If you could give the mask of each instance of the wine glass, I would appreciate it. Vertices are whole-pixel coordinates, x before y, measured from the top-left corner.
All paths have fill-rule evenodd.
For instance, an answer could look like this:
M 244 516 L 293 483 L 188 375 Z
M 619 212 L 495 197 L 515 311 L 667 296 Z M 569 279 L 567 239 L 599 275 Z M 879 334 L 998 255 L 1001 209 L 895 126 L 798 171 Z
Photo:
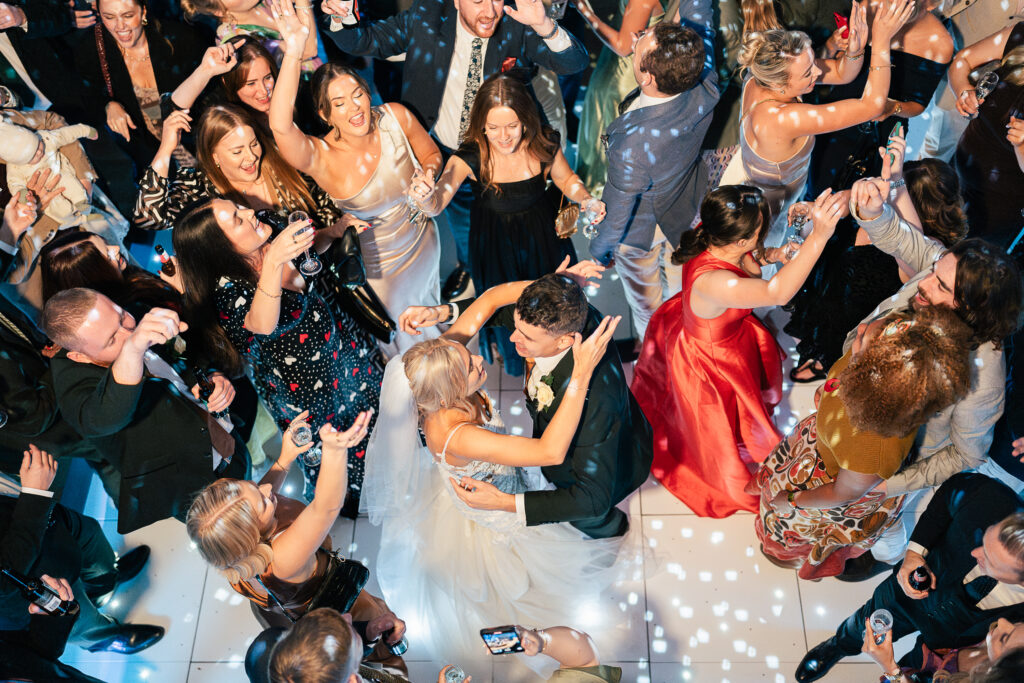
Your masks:
M 300 263 L 299 268 L 300 272 L 306 276 L 313 276 L 319 273 L 323 267 L 321 262 L 312 251 L 312 249 L 307 248 L 304 253 L 304 260 Z M 289 225 L 298 222 L 307 222 L 307 227 L 304 229 L 312 229 L 308 215 L 303 211 L 294 211 L 288 216 Z
M 590 208 L 585 208 L 586 204 L 590 204 L 592 206 L 598 202 L 587 201 L 580 213 L 578 221 L 583 235 L 586 239 L 591 240 L 598 236 L 599 230 L 598 224 L 593 222 L 598 216 L 598 210 Z
M 979 107 L 983 102 L 995 89 L 999 82 L 999 75 L 994 71 L 989 71 L 979 77 L 975 85 L 975 94 Z M 974 112 L 973 114 L 969 115 L 968 119 L 974 119 L 978 116 L 978 112 Z

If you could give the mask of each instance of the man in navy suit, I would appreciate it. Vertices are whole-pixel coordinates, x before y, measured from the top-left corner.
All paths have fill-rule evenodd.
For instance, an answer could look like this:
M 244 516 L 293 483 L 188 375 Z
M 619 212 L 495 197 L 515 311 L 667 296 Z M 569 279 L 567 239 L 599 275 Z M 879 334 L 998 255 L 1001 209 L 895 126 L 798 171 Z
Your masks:
M 447 157 L 458 147 L 468 119 L 468 112 L 480 84 L 488 77 L 514 66 L 531 68 L 535 65 L 547 68 L 559 75 L 584 71 L 590 59 L 582 44 L 547 16 L 542 0 L 518 0 L 514 10 L 502 0 L 422 0 L 410 9 L 383 20 L 340 30 L 341 22 L 332 19 L 328 35 L 345 53 L 384 59 L 406 54 L 403 70 L 402 102 L 412 109 L 438 141 Z M 452 299 L 461 294 L 468 284 L 468 243 L 470 191 L 467 184 L 453 199 L 446 212 L 455 238 L 460 266 L 442 289 L 443 298 Z M 337 16 L 347 13 L 338 0 L 325 0 L 322 5 L 323 13 Z M 513 20 L 502 20 L 505 13 Z
M 605 266 L 615 263 L 633 314 L 635 328 L 641 341 L 653 311 L 681 285 L 679 271 L 670 264 L 671 253 L 694 218 L 708 184 L 707 172 L 700 158 L 701 146 L 719 96 L 712 56 L 711 6 L 708 0 L 685 0 L 681 6 L 680 25 L 664 22 L 639 33 L 631 60 L 639 87 L 627 96 L 620 106 L 620 116 L 606 128 L 605 137 L 610 165 L 603 197 L 608 213 L 590 247 L 591 254 Z

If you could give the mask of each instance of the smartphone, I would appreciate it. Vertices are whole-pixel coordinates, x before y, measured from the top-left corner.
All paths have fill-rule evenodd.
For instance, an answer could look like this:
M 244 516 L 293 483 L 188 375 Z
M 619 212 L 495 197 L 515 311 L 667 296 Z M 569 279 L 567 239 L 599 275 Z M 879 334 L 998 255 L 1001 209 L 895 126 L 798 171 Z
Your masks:
M 80 11 L 93 11 L 94 7 L 89 0 L 74 0 L 74 9 Z
M 18 203 L 27 204 L 29 200 L 29 194 L 27 189 L 21 189 L 18 193 Z
M 841 33 L 843 38 L 848 38 L 849 34 L 848 23 L 848 19 L 842 15 L 834 11 L 834 17 L 837 28 L 841 28 L 845 30 Z
M 524 651 L 515 625 L 511 625 L 480 629 L 480 634 L 486 645 L 493 655 L 498 655 L 522 652 Z

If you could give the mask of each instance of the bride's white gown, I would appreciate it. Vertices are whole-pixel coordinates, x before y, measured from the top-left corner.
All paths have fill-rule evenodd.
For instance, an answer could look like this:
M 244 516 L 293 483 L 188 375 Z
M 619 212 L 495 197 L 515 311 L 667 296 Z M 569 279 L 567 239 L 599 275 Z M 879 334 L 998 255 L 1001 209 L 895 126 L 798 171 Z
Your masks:
M 504 492 L 514 494 L 543 487 L 542 479 L 530 487 L 530 474 L 521 468 L 476 461 L 463 468 L 453 467 L 421 445 L 417 449 L 419 462 L 407 461 L 400 465 L 418 482 L 406 496 L 403 514 L 387 514 L 374 521 L 375 492 L 364 487 L 364 497 L 370 496 L 371 521 L 382 522 L 382 539 L 375 573 L 388 604 L 406 623 L 411 646 L 434 661 L 457 663 L 471 674 L 491 665 L 479 633 L 480 628 L 513 624 L 535 627 L 566 625 L 587 629 L 586 614 L 594 614 L 601 591 L 628 570 L 629 557 L 618 558 L 623 539 L 589 539 L 567 523 L 527 527 L 513 512 L 474 510 L 458 499 L 448 479 L 466 476 L 489 482 Z M 506 431 L 496 411 L 484 427 L 499 434 Z M 375 430 L 387 429 L 385 396 L 382 390 L 381 415 Z M 528 658 L 532 668 L 550 665 L 548 658 Z M 367 455 L 368 473 L 375 455 L 373 440 Z M 379 473 L 367 477 L 372 489 Z M 391 470 L 391 477 L 403 477 L 402 470 Z M 393 373 L 397 358 L 388 365 L 388 373 Z

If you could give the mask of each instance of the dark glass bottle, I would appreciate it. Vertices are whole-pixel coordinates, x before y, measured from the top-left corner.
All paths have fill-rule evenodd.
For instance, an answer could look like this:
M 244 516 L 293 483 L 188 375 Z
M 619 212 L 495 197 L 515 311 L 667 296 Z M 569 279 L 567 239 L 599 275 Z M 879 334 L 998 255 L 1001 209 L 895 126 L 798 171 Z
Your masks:
M 176 273 L 176 268 L 169 256 L 161 245 L 157 244 L 155 250 L 159 258 L 161 264 L 160 269 L 163 274 L 169 277 L 173 277 Z
M 266 209 L 262 209 L 255 212 L 255 217 L 261 222 L 270 227 L 272 233 L 272 237 L 275 237 L 287 227 L 288 223 L 286 218 Z
M 80 608 L 76 600 L 65 601 L 60 598 L 59 594 L 40 580 L 28 577 L 16 571 L 0 566 L 0 574 L 16 585 L 24 596 L 33 603 L 49 614 L 57 616 L 74 616 L 78 614 Z
M 208 374 L 201 368 L 195 366 L 194 370 L 199 388 L 200 398 L 206 403 L 216 388 L 216 386 Z M 218 419 L 223 418 L 227 418 L 230 411 L 226 409 L 218 412 L 210 412 L 213 417 Z
M 908 579 L 909 585 L 915 590 L 922 591 L 926 591 L 930 589 L 930 576 L 924 566 L 918 566 L 911 574 Z

